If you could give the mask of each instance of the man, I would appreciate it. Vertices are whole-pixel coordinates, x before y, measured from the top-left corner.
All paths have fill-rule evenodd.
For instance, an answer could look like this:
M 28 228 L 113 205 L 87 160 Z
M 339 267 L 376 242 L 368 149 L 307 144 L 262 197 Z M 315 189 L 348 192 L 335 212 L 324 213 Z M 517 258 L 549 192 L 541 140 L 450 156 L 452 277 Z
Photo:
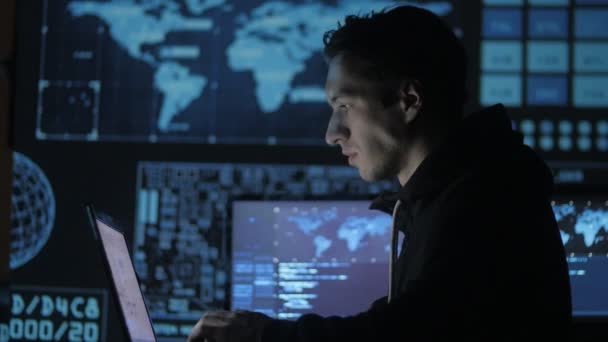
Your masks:
M 311 313 L 293 321 L 275 320 L 259 313 L 219 311 L 206 314 L 194 328 L 189 341 L 407 341 L 521 341 L 535 338 L 567 340 L 571 321 L 570 287 L 564 249 L 550 204 L 553 185 L 551 172 L 536 154 L 522 143 L 521 136 L 513 131 L 504 107 L 499 104 L 464 117 L 466 60 L 464 49 L 450 28 L 432 13 L 415 7 L 404 6 L 366 16 L 349 16 L 337 30 L 328 32 L 324 38 L 326 55 L 329 65 L 326 83 L 327 96 L 333 110 L 326 134 L 328 144 L 339 146 L 363 179 L 369 181 L 397 177 L 402 187 L 397 193 L 381 195 L 371 207 L 394 215 L 394 231 L 402 231 L 406 236 L 400 256 L 392 258 L 389 296 L 377 300 L 367 311 L 349 317 L 322 317 Z M 394 232 L 393 253 L 396 249 Z

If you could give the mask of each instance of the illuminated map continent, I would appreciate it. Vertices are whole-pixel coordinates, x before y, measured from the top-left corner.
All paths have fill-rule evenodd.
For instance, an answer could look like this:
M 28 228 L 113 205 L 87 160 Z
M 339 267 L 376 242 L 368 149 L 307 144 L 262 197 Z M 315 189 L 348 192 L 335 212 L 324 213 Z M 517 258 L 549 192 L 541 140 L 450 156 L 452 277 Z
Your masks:
M 344 251 L 353 256 L 360 251 L 362 247 L 370 242 L 369 239 L 376 237 L 381 237 L 382 243 L 390 242 L 390 238 L 389 234 L 391 225 L 391 217 L 387 215 L 371 216 L 345 216 L 335 209 L 330 209 L 319 212 L 305 211 L 303 210 L 296 214 L 287 216 L 287 221 L 294 224 L 296 228 L 307 236 L 312 237 L 311 241 L 317 258 L 322 257 L 324 253 L 330 249 L 334 252 Z M 336 243 L 341 240 L 344 244 Z
M 318 213 L 317 211 L 316 213 L 305 211 L 302 212 L 298 215 L 292 215 L 287 218 L 288 222 L 295 223 L 299 229 L 301 231 L 305 234 L 308 235 L 317 230 L 326 223 L 334 220 L 338 217 L 337 210 L 332 209 Z
M 339 228 L 337 234 L 338 238 L 346 241 L 348 249 L 352 252 L 357 251 L 361 246 L 364 239 L 368 237 L 380 236 L 384 236 L 390 231 L 391 223 L 391 218 L 385 215 L 372 218 L 362 217 L 348 217 L 344 223 Z
M 578 208 L 571 204 L 553 205 L 553 210 L 556 220 L 562 227 L 571 225 L 569 233 L 560 228 L 560 232 L 563 244 L 565 245 L 572 241 L 576 235 L 581 235 L 585 247 L 589 248 L 597 244 L 601 240 L 600 233 L 603 230 L 608 233 L 608 210 L 601 208 Z
M 596 238 L 598 234 L 601 229 L 608 231 L 608 211 L 602 210 L 597 210 L 587 209 L 579 216 L 575 226 L 575 232 L 578 234 L 582 234 L 584 238 L 585 245 L 589 247 L 596 243 Z
M 173 61 L 160 61 L 158 57 L 142 49 L 144 45 L 151 45 L 164 43 L 169 33 L 187 31 L 210 31 L 214 26 L 211 20 L 203 18 L 189 19 L 179 14 L 179 6 L 171 1 L 137 3 L 132 1 L 92 2 L 76 1 L 69 4 L 68 9 L 70 14 L 75 17 L 91 15 L 96 17 L 105 22 L 109 26 L 111 37 L 135 59 L 145 62 L 155 69 L 154 85 L 164 96 L 157 124 L 159 131 L 164 132 L 168 131 L 173 118 L 182 112 L 195 100 L 201 96 L 208 82 L 205 76 L 192 74 L 189 69 L 185 66 Z M 197 13 L 212 7 L 223 4 L 223 1 L 188 1 L 190 10 Z M 146 11 L 161 9 L 161 13 L 157 18 Z
M 321 235 L 319 235 L 315 237 L 313 241 L 315 246 L 315 255 L 317 258 L 322 257 L 323 253 L 328 249 L 330 248 L 333 242 L 329 239 Z

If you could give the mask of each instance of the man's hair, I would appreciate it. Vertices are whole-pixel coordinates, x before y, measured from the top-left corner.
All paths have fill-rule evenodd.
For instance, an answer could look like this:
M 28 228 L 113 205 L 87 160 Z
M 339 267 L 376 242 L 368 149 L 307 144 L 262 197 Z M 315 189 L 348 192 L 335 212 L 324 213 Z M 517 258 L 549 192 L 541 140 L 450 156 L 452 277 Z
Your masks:
M 347 15 L 343 24 L 338 23 L 338 29 L 325 32 L 323 37 L 325 58 L 329 60 L 340 54 L 353 57 L 362 62 L 365 67 L 358 74 L 366 79 L 383 82 L 417 81 L 424 105 L 437 109 L 457 109 L 461 110 L 466 100 L 466 54 L 463 44 L 450 27 L 438 16 L 428 10 L 411 6 L 401 6 L 388 10 L 384 10 L 363 15 Z

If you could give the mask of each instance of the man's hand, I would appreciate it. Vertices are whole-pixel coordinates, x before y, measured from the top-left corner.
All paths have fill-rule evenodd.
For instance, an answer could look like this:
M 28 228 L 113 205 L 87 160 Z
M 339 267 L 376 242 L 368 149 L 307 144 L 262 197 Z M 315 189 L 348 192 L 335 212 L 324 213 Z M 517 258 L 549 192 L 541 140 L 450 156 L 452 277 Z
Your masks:
M 261 313 L 246 311 L 227 311 L 221 310 L 206 313 L 197 323 L 194 327 L 188 339 L 188 342 L 257 342 L 260 340 L 262 331 L 265 325 L 270 322 L 271 318 Z

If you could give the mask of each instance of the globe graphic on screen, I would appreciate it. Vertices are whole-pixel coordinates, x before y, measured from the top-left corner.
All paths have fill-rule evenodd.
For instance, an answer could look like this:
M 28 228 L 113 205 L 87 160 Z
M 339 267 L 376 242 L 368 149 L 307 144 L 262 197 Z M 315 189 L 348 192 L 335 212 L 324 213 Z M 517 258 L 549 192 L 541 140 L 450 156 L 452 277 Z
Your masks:
M 11 245 L 10 268 L 15 269 L 25 264 L 37 255 L 47 242 L 53 228 L 55 216 L 55 202 L 53 193 L 50 183 L 40 168 L 31 160 L 21 153 L 15 152 L 14 155 L 12 196 L 11 201 Z

